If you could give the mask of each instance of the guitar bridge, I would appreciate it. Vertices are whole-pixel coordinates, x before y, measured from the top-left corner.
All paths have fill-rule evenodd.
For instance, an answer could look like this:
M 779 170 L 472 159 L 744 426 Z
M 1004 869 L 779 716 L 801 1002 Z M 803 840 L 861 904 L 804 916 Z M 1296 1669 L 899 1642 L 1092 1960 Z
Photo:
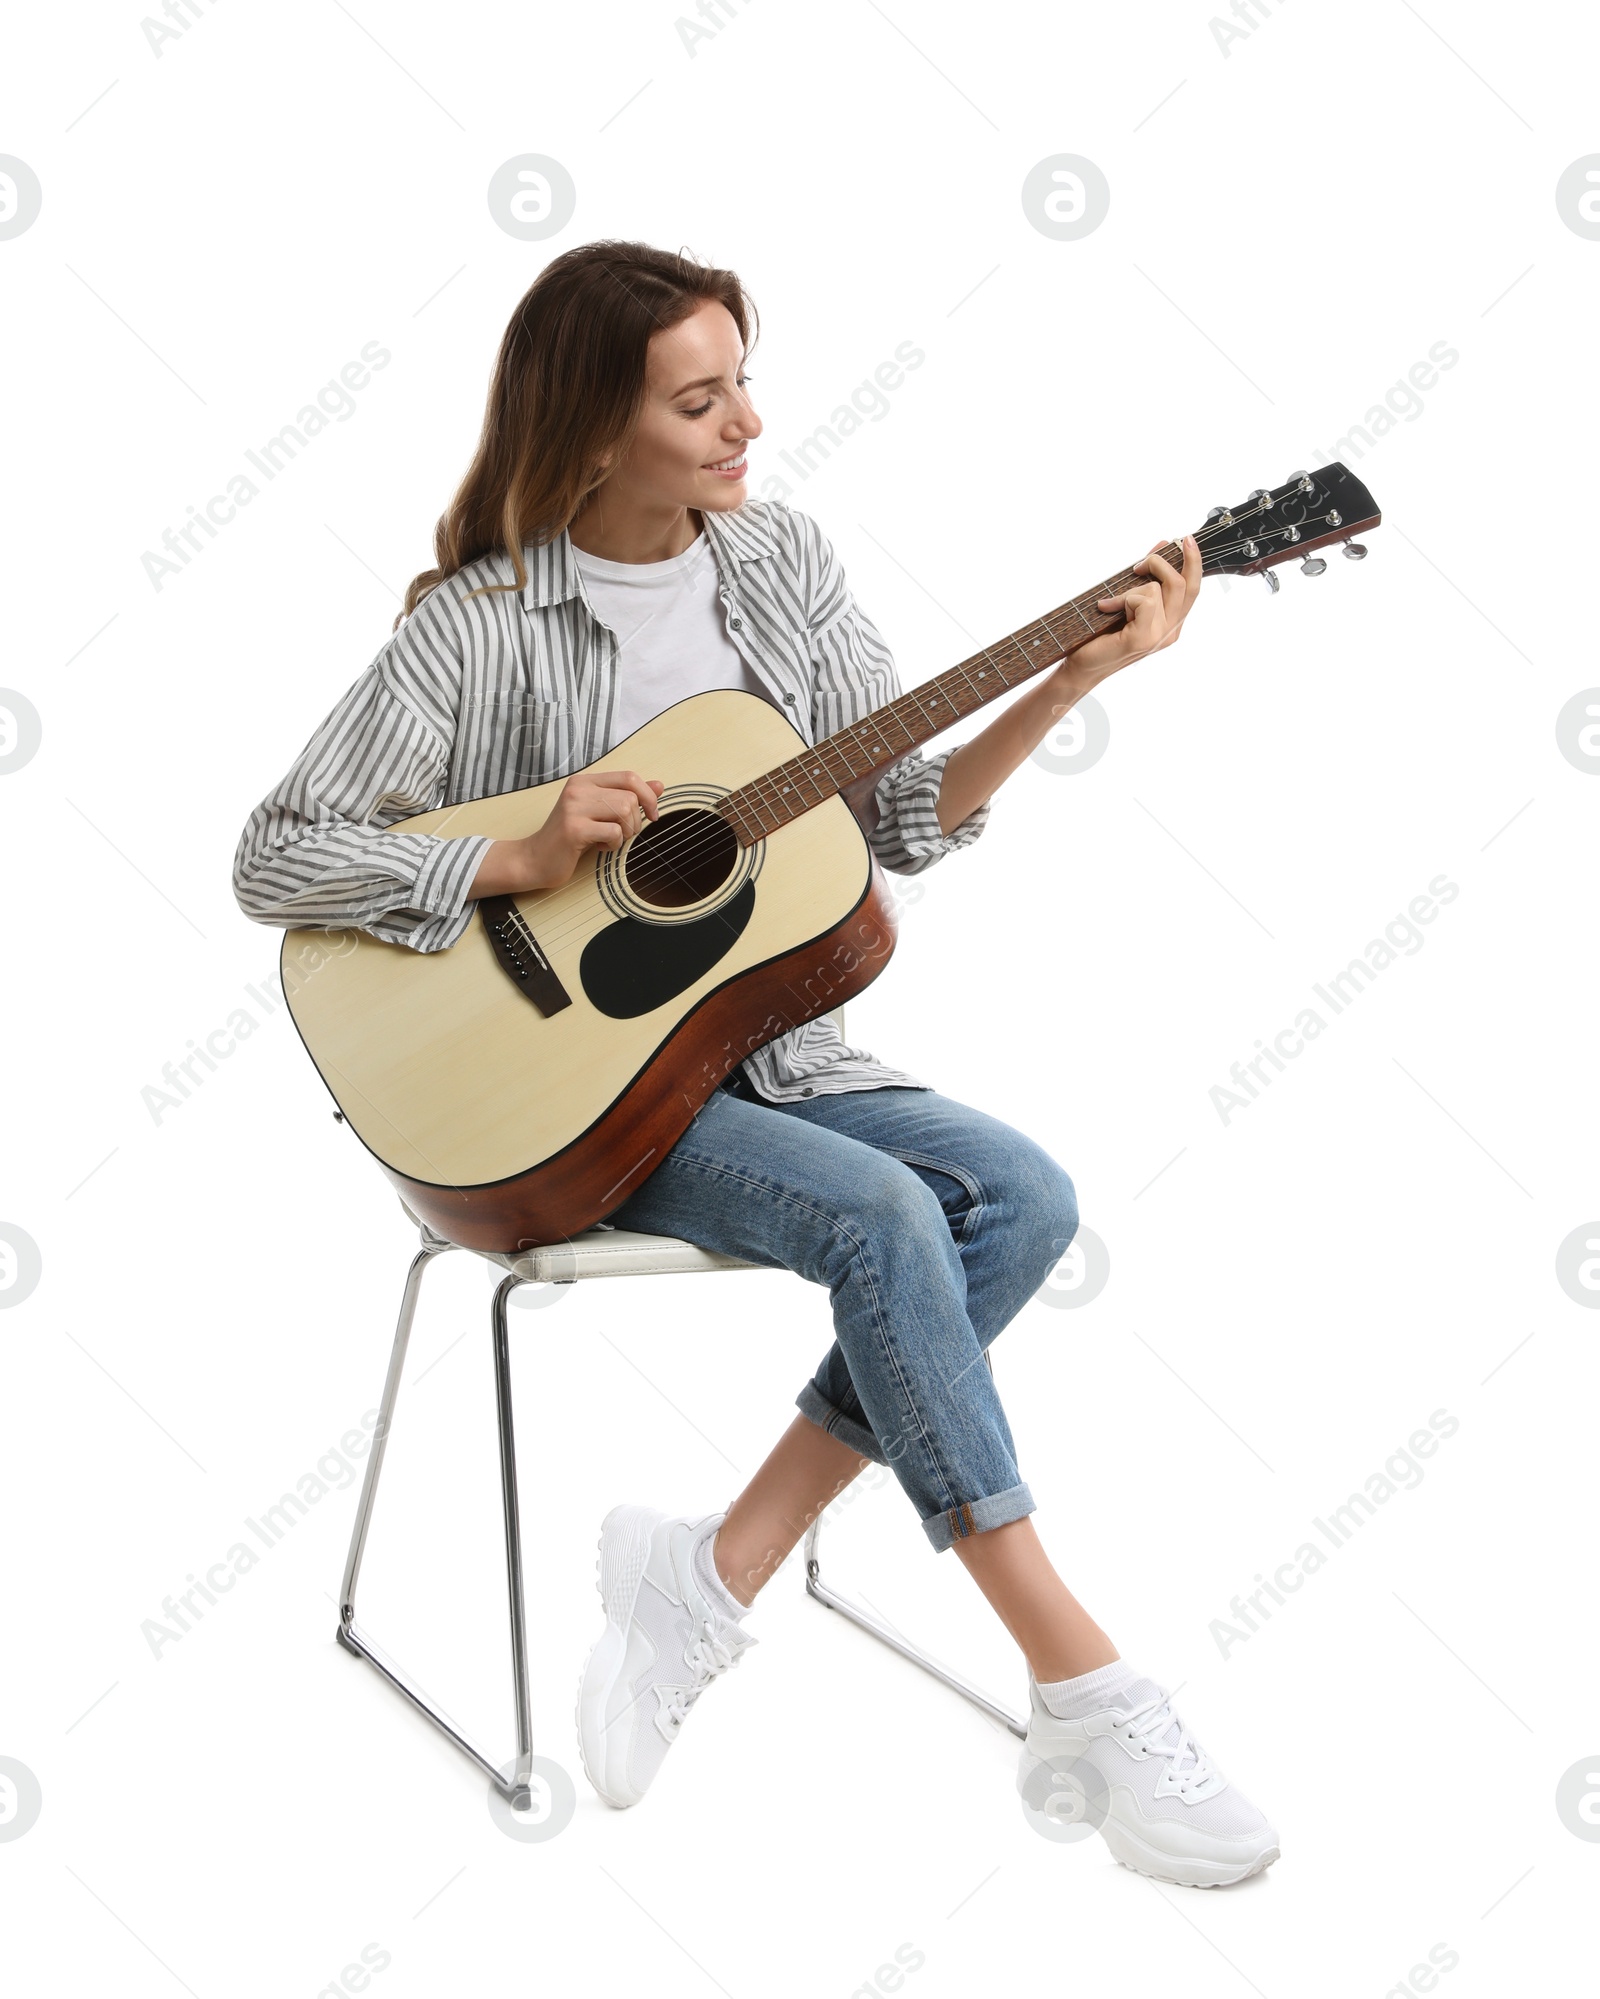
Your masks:
M 548 1017 L 572 1004 L 570 997 L 510 895 L 482 899 L 479 904 L 489 941 L 502 968 L 541 1014 Z

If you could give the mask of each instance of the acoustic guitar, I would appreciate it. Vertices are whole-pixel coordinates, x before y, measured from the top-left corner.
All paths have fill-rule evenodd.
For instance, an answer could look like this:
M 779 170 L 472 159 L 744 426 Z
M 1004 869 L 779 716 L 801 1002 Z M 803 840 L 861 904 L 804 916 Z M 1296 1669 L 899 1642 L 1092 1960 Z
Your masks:
M 877 819 L 872 794 L 884 771 L 902 756 L 1122 622 L 1095 606 L 1141 579 L 1129 568 L 811 747 L 773 703 L 739 690 L 712 690 L 682 699 L 614 746 L 588 769 L 631 768 L 665 781 L 658 817 L 616 850 L 594 850 L 562 887 L 477 901 L 469 928 L 449 950 L 425 955 L 356 930 L 292 929 L 283 940 L 282 979 L 296 1027 L 342 1115 L 418 1215 L 458 1245 L 507 1252 L 566 1239 L 608 1215 L 658 1164 L 723 1078 L 756 1048 L 853 997 L 881 974 L 895 946 L 894 906 L 866 836 Z M 1197 534 L 1204 575 L 1264 573 L 1297 555 L 1310 575 L 1327 566 L 1313 551 L 1340 540 L 1352 559 L 1366 552 L 1353 538 L 1381 520 L 1369 491 L 1337 462 L 1210 514 Z M 566 779 L 411 816 L 392 830 L 516 839 L 541 826 Z M 1181 568 L 1182 549 L 1168 543 L 1164 557 Z

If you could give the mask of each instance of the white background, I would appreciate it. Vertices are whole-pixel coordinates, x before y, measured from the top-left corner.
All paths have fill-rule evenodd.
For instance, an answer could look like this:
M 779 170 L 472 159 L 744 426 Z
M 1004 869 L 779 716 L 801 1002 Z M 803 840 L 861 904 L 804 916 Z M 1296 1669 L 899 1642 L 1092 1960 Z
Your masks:
M 11 26 L 0 141 L 43 185 L 40 219 L 0 247 L 9 381 L 4 681 L 41 713 L 40 753 L 0 782 L 10 960 L 2 1221 L 40 1245 L 39 1287 L 0 1319 L 0 1499 L 4 1512 L 0 1749 L 40 1782 L 39 1822 L 0 1850 L 7 1981 L 18 1990 L 312 1999 L 373 1944 L 383 1999 L 448 1990 L 850 1996 L 905 1946 L 915 1998 L 1025 1989 L 1323 1996 L 1579 1989 L 1600 1851 L 1559 1819 L 1557 1781 L 1600 1747 L 1590 1561 L 1597 1319 L 1556 1282 L 1557 1245 L 1594 1219 L 1594 775 L 1561 756 L 1556 714 L 1599 679 L 1586 579 L 1595 531 L 1593 313 L 1600 249 L 1557 214 L 1558 176 L 1597 148 L 1594 24 L 1569 11 L 1379 0 L 1260 8 L 1224 49 L 1203 3 L 1086 9 L 735 2 L 690 54 L 672 9 L 223 3 L 153 53 L 135 8 L 26 9 Z M 236 911 L 229 870 L 243 819 L 381 644 L 475 440 L 492 353 L 514 304 L 550 255 L 607 234 L 684 248 L 739 271 L 761 310 L 753 490 L 907 339 L 928 359 L 791 499 L 822 523 L 911 686 L 1250 491 L 1319 462 L 1440 341 L 1460 360 L 1352 462 L 1384 507 L 1366 565 L 1207 589 L 1181 643 L 1108 685 L 1109 751 L 1077 776 L 1023 766 L 978 846 L 911 884 L 896 961 L 851 1012 L 850 1038 L 1039 1137 L 1070 1170 L 1112 1276 L 1089 1305 L 1030 1304 L 995 1350 L 1041 1532 L 1073 1587 L 1281 1829 L 1284 1857 L 1264 1878 L 1217 1895 L 1159 1887 L 1024 1823 L 1009 1736 L 805 1596 L 792 1562 L 750 1617 L 760 1645 L 702 1705 L 646 1803 L 620 1815 L 595 1800 L 576 1762 L 571 1693 L 599 1616 L 591 1575 L 599 1517 L 622 1498 L 695 1513 L 724 1505 L 782 1427 L 830 1335 L 825 1296 L 776 1273 L 592 1285 L 513 1316 L 539 1748 L 576 1778 L 577 1818 L 547 1845 L 505 1838 L 470 1765 L 332 1640 L 354 1485 L 330 1494 L 159 1658 L 142 1629 L 376 1404 L 411 1233 L 387 1183 L 343 1129 L 281 1012 L 159 1122 L 141 1095 L 271 972 L 279 939 Z M 364 1583 L 363 1621 L 467 1722 L 511 1749 L 487 1336 L 488 1266 L 460 1255 L 429 1280 Z M 842 1509 L 829 1560 L 897 1622 L 1017 1705 L 1023 1668 L 953 1559 L 935 1557 L 892 1483 Z M 372 340 L 393 356 L 329 430 L 158 591 L 141 561 Z M 1441 873 L 1460 893 L 1325 1034 L 1225 1124 L 1209 1094 Z M 1459 1429 L 1255 1635 L 1222 1649 L 1212 1628 L 1439 1409 Z M 577 183 L 575 218 L 548 243 L 505 234 L 484 198 L 493 171 L 526 151 L 558 158 Z M 1103 226 L 1062 243 L 1023 213 L 1024 177 L 1059 152 L 1091 158 L 1112 189 Z M 1402 1984 L 1437 1944 L 1454 1968 Z

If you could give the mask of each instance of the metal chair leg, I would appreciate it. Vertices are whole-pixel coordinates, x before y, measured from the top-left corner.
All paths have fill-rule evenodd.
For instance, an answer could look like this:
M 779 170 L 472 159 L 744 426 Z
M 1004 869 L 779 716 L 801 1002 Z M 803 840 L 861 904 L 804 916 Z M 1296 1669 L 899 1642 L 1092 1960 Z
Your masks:
M 515 1809 L 529 1809 L 532 1743 L 523 1574 L 514 1439 L 507 1314 L 507 1299 L 523 1280 L 509 1274 L 496 1288 L 492 1307 L 497 1409 L 499 1436 L 517 1743 L 517 1756 L 510 1785 L 496 1779 Z
M 476 1763 L 514 1809 L 527 1809 L 530 1802 L 531 1722 L 506 1310 L 507 1297 L 521 1280 L 509 1276 L 497 1287 L 491 1311 L 508 1578 L 517 1753 L 511 1776 L 456 1725 L 443 1708 L 365 1633 L 355 1620 L 355 1592 L 423 1275 L 432 1259 L 450 1245 L 418 1251 L 408 1273 L 378 1420 L 364 1479 L 344 1574 L 337 1642 L 346 1650 L 372 1664 L 389 1683 Z
M 824 1605 L 835 1610 L 966 1699 L 1022 1740 L 1027 1736 L 1027 1721 L 997 1705 L 968 1681 L 950 1670 L 890 1629 L 882 1619 L 832 1588 L 822 1578 L 818 1554 L 821 1520 L 820 1514 L 807 1531 L 803 1550 L 807 1594 Z M 992 1360 L 986 1349 L 983 1357 L 992 1377 Z
M 998 1705 L 965 1679 L 949 1670 L 928 1654 L 903 1639 L 876 1615 L 835 1590 L 822 1577 L 817 1553 L 821 1521 L 819 1517 L 806 1532 L 804 1555 L 807 1595 L 836 1611 L 956 1692 L 1022 1740 L 1027 1736 L 1027 1722 Z

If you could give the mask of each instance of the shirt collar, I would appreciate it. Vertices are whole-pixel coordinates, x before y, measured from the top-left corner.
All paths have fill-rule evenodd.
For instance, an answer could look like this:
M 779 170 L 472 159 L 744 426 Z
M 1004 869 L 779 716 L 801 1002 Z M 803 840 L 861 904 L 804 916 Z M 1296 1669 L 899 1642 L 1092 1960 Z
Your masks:
M 776 546 L 768 523 L 747 505 L 733 512 L 702 511 L 705 532 L 720 572 L 730 583 L 743 563 L 772 555 Z M 530 610 L 554 605 L 580 595 L 580 582 L 569 535 L 566 530 L 548 544 L 525 544 L 522 552 L 529 579 L 522 593 L 524 605 Z

